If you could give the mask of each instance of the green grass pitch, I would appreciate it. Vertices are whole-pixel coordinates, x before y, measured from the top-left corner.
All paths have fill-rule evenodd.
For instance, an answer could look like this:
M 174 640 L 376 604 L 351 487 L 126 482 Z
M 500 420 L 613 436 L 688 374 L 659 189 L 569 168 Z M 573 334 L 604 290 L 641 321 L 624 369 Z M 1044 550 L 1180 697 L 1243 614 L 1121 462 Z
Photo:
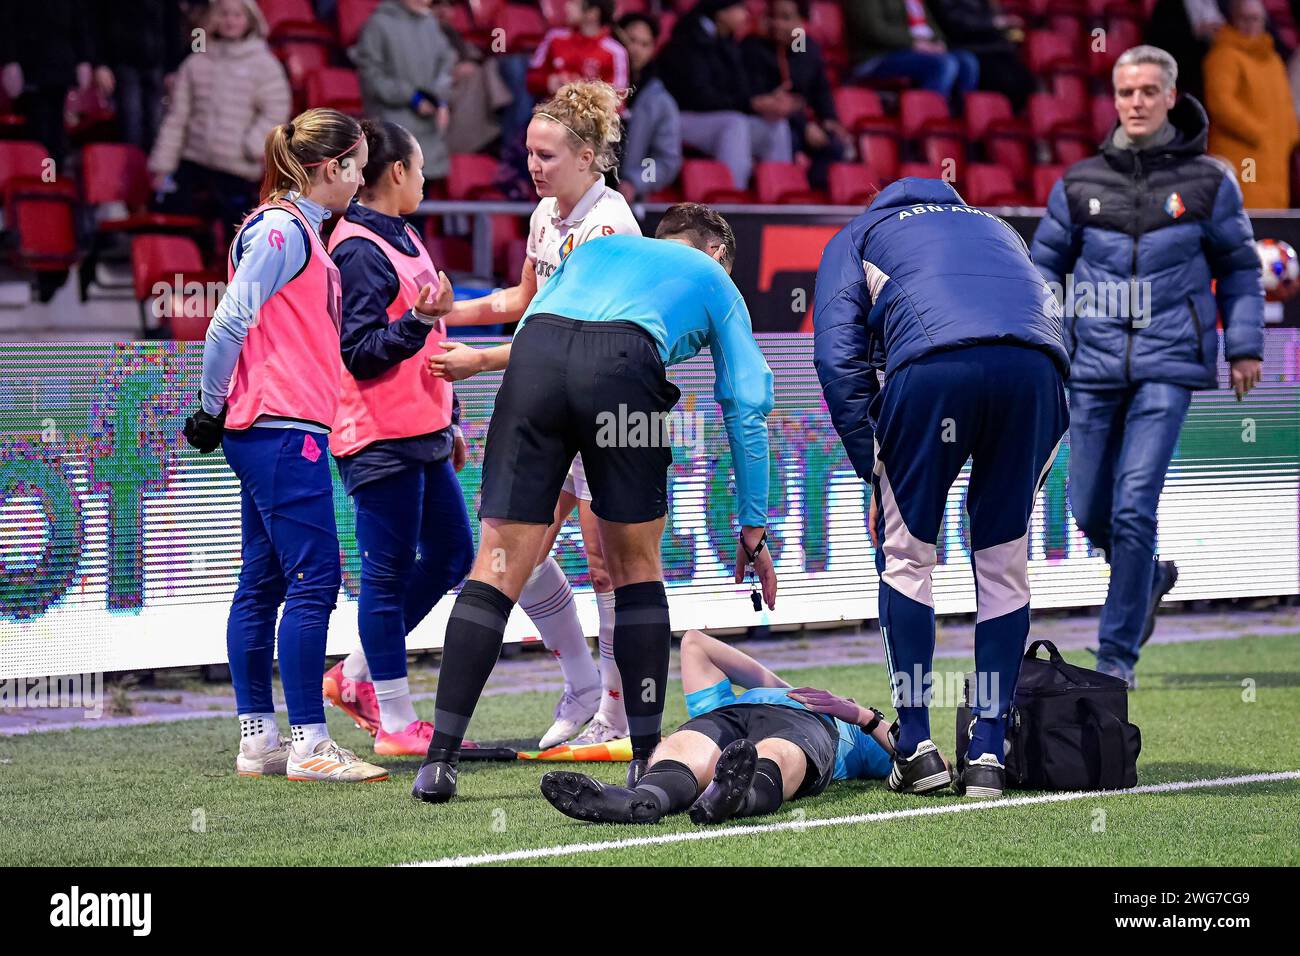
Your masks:
M 548 764 L 468 764 L 462 772 L 459 800 L 439 808 L 418 803 L 408 796 L 418 760 L 377 760 L 393 772 L 388 783 L 342 786 L 239 778 L 233 772 L 235 721 L 227 717 L 168 724 L 0 737 L 0 865 L 285 865 L 388 864 L 654 836 L 696 829 L 684 815 L 651 827 L 589 826 L 559 815 L 541 798 L 536 783 Z M 700 841 L 603 849 L 572 856 L 524 860 L 545 865 L 777 865 L 1075 865 L 1300 864 L 1300 780 L 1291 780 L 1153 794 L 1135 794 L 732 836 Z M 1300 769 L 1300 648 L 1294 635 L 1152 646 L 1144 654 L 1130 716 L 1143 732 L 1140 785 Z M 777 816 L 740 825 L 840 817 L 959 802 L 959 797 L 900 797 L 872 781 L 834 784 L 822 797 L 787 805 Z M 485 698 L 471 729 L 475 739 L 523 742 L 548 724 L 552 695 L 533 693 Z M 884 669 L 877 665 L 793 671 L 792 679 L 882 705 L 887 703 Z M 339 741 L 366 754 L 369 739 L 333 710 L 330 724 Z M 940 748 L 952 756 L 953 711 L 935 710 L 932 723 Z M 622 780 L 623 764 L 587 764 L 601 780 Z M 679 689 L 675 684 L 665 726 L 685 719 Z M 942 661 L 939 668 L 970 667 L 970 661 Z

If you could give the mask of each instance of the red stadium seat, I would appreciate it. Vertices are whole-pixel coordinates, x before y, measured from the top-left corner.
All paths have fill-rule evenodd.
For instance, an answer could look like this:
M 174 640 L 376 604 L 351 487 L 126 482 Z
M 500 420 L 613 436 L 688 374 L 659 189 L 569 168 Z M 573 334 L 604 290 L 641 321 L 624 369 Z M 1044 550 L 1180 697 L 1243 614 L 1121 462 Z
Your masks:
M 935 164 L 920 162 L 908 162 L 902 164 L 899 169 L 899 178 L 915 177 L 920 178 L 943 179 L 943 170 Z
M 965 140 L 962 124 L 950 115 L 946 99 L 938 93 L 921 90 L 909 90 L 902 93 L 900 99 L 901 132 L 904 138 L 916 142 L 929 162 L 938 164 L 949 158 L 959 161 L 965 160 Z
M 286 40 L 305 40 L 333 46 L 334 32 L 317 20 L 310 0 L 259 0 L 259 5 L 267 22 L 269 33 L 268 39 L 273 45 Z
M 1118 120 L 1113 97 L 1107 94 L 1098 94 L 1091 99 L 1091 109 L 1092 131 L 1096 141 L 1101 142 L 1112 132 Z
M 971 142 L 980 143 L 989 162 L 1006 167 L 1018 183 L 1028 179 L 1031 160 L 1029 126 L 1023 119 L 1014 115 L 1010 101 L 1001 93 L 973 91 L 965 95 L 965 125 L 967 137 Z
M 897 135 L 867 132 L 859 137 L 859 154 L 885 182 L 898 178 L 900 155 L 899 143 Z
M 168 291 L 163 294 L 172 295 L 179 274 L 183 283 L 198 282 L 205 284 L 219 280 L 220 276 L 205 269 L 200 251 L 194 240 L 185 237 L 164 235 L 139 235 L 132 240 L 132 272 L 134 295 L 138 304 L 143 328 L 148 328 L 145 309 L 153 307 L 156 286 L 165 285 Z M 171 315 L 167 321 L 174 336 L 190 338 L 201 335 L 196 328 L 199 324 L 206 331 L 208 295 L 202 295 L 199 316 L 184 316 L 185 311 L 195 312 L 194 302 L 188 299 L 170 304 Z
M 294 39 L 281 42 L 275 46 L 274 53 L 284 66 L 292 91 L 299 96 L 304 96 L 307 76 L 330 65 L 331 48 L 319 43 Z
M 308 107 L 329 107 L 359 118 L 364 112 L 358 76 L 355 70 L 341 67 L 325 67 L 308 76 L 306 84 L 306 98 Z
M 745 191 L 736 189 L 729 169 L 721 162 L 711 159 L 689 158 L 683 162 L 680 180 L 685 201 L 707 203 L 745 203 L 751 200 Z
M 434 236 L 425 234 L 424 243 L 435 266 L 440 270 L 451 272 L 471 273 L 473 269 L 472 247 L 469 240 L 459 237 Z M 433 221 L 431 216 L 428 222 Z
M 850 206 L 867 206 L 881 186 L 880 179 L 869 164 L 839 162 L 830 164 L 828 172 L 829 197 L 832 204 Z
M 355 44 L 365 23 L 382 0 L 337 0 L 337 23 L 339 43 L 345 49 Z
M 57 181 L 48 183 L 37 177 L 12 176 L 5 182 L 4 197 L 7 230 L 17 237 L 12 259 L 17 267 L 38 272 L 67 270 L 76 262 L 78 255 L 74 211 L 77 198 L 73 184 Z
M 843 15 L 840 4 L 831 0 L 814 0 L 810 8 L 810 14 L 807 24 L 808 34 L 822 46 L 825 52 L 843 49 L 845 43 Z
M 499 161 L 493 156 L 482 154 L 451 154 L 448 181 L 448 198 L 452 200 L 470 200 L 491 199 L 500 200 L 505 198 L 496 185 L 499 166 Z
M 858 133 L 867 131 L 897 133 L 898 125 L 896 121 L 887 115 L 876 91 L 854 86 L 841 86 L 833 91 L 834 104 L 840 122 L 849 132 Z
M 1010 172 L 1004 168 L 992 164 L 972 163 L 967 168 L 962 182 L 964 198 L 972 205 L 981 206 L 1005 206 L 1024 205 L 1025 197 L 1020 193 Z
M 15 140 L 13 141 L 0 141 L 0 195 L 4 192 L 11 179 L 20 177 L 40 180 L 46 177 L 47 169 L 53 169 L 46 163 L 50 156 L 43 144 L 33 141 Z
M 1082 113 L 1083 103 L 1058 99 L 1050 94 L 1037 93 L 1031 95 L 1029 103 L 1030 125 L 1036 138 L 1050 143 L 1056 162 L 1068 164 L 1079 161 L 1094 152 L 1096 144 L 1093 139 L 1091 122 L 1085 122 Z
M 1062 71 L 1083 72 L 1082 51 L 1079 45 L 1071 42 L 1070 38 L 1048 30 L 1030 30 L 1026 37 L 1025 52 L 1028 65 L 1033 73 L 1043 76 Z
M 1033 200 L 1035 205 L 1046 206 L 1051 190 L 1064 174 L 1066 167 L 1062 165 L 1039 165 L 1033 169 Z
M 89 249 L 79 271 L 80 300 L 87 301 L 91 285 L 97 282 L 97 267 L 111 236 L 152 232 L 199 234 L 205 229 L 205 221 L 199 217 L 151 212 L 148 207 L 152 191 L 145 154 L 136 146 L 123 143 L 90 143 L 82 152 L 82 182 L 84 202 L 94 210 L 95 229 Z M 123 206 L 124 214 L 110 218 L 105 215 L 109 204 Z
M 1136 19 L 1122 18 L 1108 20 L 1105 33 L 1105 50 L 1093 52 L 1089 45 L 1089 71 L 1094 77 L 1109 82 L 1113 66 L 1120 55 L 1126 50 L 1142 42 L 1142 27 Z
M 754 169 L 754 183 L 758 201 L 765 204 L 824 204 L 827 200 L 825 195 L 810 188 L 805 170 L 795 163 L 775 162 L 758 162 Z

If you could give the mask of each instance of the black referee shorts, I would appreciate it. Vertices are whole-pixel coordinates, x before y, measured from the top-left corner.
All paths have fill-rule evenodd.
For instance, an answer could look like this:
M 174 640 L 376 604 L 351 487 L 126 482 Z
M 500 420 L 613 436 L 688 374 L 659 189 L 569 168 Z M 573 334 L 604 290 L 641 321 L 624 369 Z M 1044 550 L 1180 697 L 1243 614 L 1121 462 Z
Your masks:
M 807 760 L 807 771 L 795 797 L 814 796 L 823 792 L 832 780 L 839 737 L 830 719 L 808 711 L 777 704 L 761 703 L 734 703 L 707 712 L 689 720 L 677 729 L 697 732 L 707 736 L 722 750 L 737 739 L 747 739 L 756 744 L 763 739 L 776 738 L 791 742 L 802 750 Z
M 484 455 L 480 517 L 549 524 L 567 471 L 575 455 L 581 453 L 594 513 L 602 519 L 626 524 L 655 520 L 667 513 L 667 473 L 673 457 L 662 417 L 675 406 L 681 392 L 669 380 L 652 336 L 635 323 L 582 321 L 541 313 L 530 316 L 516 336 L 489 426 Z

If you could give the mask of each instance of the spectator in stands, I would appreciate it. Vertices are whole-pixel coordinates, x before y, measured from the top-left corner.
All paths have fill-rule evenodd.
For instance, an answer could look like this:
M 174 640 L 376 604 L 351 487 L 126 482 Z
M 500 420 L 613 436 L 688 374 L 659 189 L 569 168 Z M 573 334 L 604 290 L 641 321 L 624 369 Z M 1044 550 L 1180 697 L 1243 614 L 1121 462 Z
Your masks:
M 626 106 L 624 149 L 620 172 L 619 190 L 629 202 L 670 186 L 680 173 L 683 159 L 679 109 L 658 75 L 654 55 L 659 35 L 659 23 L 653 16 L 641 13 L 628 13 L 618 20 L 616 35 L 628 52 L 631 88 Z
M 431 0 L 383 0 L 366 22 L 351 53 L 357 67 L 365 110 L 369 118 L 390 120 L 408 129 L 419 143 L 425 160 L 424 175 L 426 181 L 445 179 L 450 165 L 446 134 L 451 119 L 450 104 L 456 55 L 432 9 Z
M 551 95 L 568 82 L 587 79 L 599 79 L 622 91 L 628 87 L 628 53 L 612 35 L 615 0 L 566 0 L 565 11 L 568 27 L 549 30 L 532 58 L 527 75 L 528 90 L 537 98 Z
M 254 0 L 214 0 L 204 21 L 203 47 L 186 58 L 178 71 L 169 105 L 148 163 L 156 191 L 164 194 L 163 207 L 166 211 L 219 218 L 226 227 L 237 225 L 256 203 L 263 166 L 264 144 L 269 131 L 290 118 L 291 94 L 285 71 L 266 43 L 267 24 Z
M 498 57 L 487 57 L 480 48 L 463 37 L 454 25 L 454 4 L 449 0 L 434 0 L 433 7 L 446 39 L 455 52 L 456 61 L 452 69 L 452 87 L 450 97 L 450 120 L 445 134 L 449 153 L 482 153 L 501 136 L 501 126 L 499 112 L 513 101 L 513 96 L 502 80 L 498 67 Z
M 1019 24 L 1019 19 L 996 12 L 992 0 L 936 0 L 931 7 L 936 21 L 954 50 L 974 55 L 978 62 L 979 89 L 1001 93 L 1009 99 L 1017 113 L 1026 109 L 1029 95 L 1036 89 L 1035 77 L 1021 59 L 1016 45 L 1011 39 L 1009 28 Z
M 1171 55 L 1155 47 L 1139 46 L 1122 53 L 1112 73 L 1119 124 L 1096 156 L 1073 165 L 1053 189 L 1032 243 L 1032 255 L 1045 280 L 1074 291 L 1064 302 L 1066 343 L 1071 355 L 1069 493 L 1072 514 L 1092 544 L 1103 552 L 1111 568 L 1107 596 L 1100 617 L 1097 670 L 1132 681 L 1140 648 L 1153 632 L 1157 604 L 1178 578 L 1174 562 L 1155 560 L 1158 502 L 1193 390 L 1215 388 L 1218 382 L 1216 312 L 1222 317 L 1224 354 L 1231 367 L 1230 381 L 1239 401 L 1260 381 L 1263 351 L 1263 296 L 1252 230 L 1233 171 L 1205 155 L 1208 121 L 1197 100 L 1176 94 L 1177 66 Z M 1124 287 L 1124 296 L 1100 295 L 1099 290 Z
M 807 155 L 811 163 L 808 173 L 811 186 L 826 189 L 829 165 L 842 159 L 851 149 L 851 138 L 839 122 L 821 48 L 817 41 L 808 35 L 806 26 L 810 5 L 809 0 L 768 0 L 765 31 L 747 36 L 741 44 L 751 89 L 774 93 L 782 91 L 789 93 L 790 112 L 786 115 L 791 128 L 793 151 Z
M 64 123 L 64 104 L 70 90 L 90 86 L 94 44 L 87 0 L 0 0 L 0 58 L 3 87 L 27 122 L 26 138 L 41 142 L 58 164 L 63 161 L 68 147 Z
M 702 0 L 676 24 L 671 39 L 660 56 L 660 75 L 680 108 L 683 143 L 713 156 L 728 166 L 737 189 L 747 189 L 755 160 L 789 162 L 793 158 L 789 117 L 794 103 L 793 95 L 785 91 L 757 94 L 750 88 L 738 38 L 747 27 L 748 13 L 743 0 Z
M 1202 61 L 1208 52 L 1215 36 L 1226 20 L 1219 0 L 1157 0 L 1144 29 L 1144 41 L 1169 51 L 1178 64 L 1179 92 L 1201 99 L 1204 93 Z
M 181 11 L 176 0 L 96 0 L 96 41 L 101 83 L 112 92 L 123 140 L 149 152 L 163 120 L 164 76 L 178 65 Z
M 851 77 L 856 80 L 875 78 L 903 78 L 924 89 L 950 96 L 955 90 L 964 93 L 976 88 L 979 76 L 979 62 L 974 54 L 963 50 L 949 51 L 939 27 L 922 0 L 845 0 L 844 8 L 846 35 L 850 47 Z
M 1300 140 L 1300 134 L 1285 66 L 1266 30 L 1266 10 L 1261 0 L 1234 0 L 1230 22 L 1218 30 L 1212 49 L 1204 61 L 1207 107 L 1210 117 L 1209 151 L 1230 163 L 1241 181 L 1247 208 L 1281 209 L 1290 207 L 1291 152 Z

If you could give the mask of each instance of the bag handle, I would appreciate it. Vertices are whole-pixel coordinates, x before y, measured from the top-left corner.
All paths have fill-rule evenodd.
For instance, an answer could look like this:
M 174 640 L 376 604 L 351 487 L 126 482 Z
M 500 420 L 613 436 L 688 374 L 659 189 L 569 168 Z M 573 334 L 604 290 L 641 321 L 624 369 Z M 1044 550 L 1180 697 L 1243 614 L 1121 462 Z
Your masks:
M 1101 789 L 1122 789 L 1124 785 L 1125 760 L 1123 730 L 1121 723 L 1115 715 L 1102 708 L 1093 700 L 1087 697 L 1079 697 L 1077 704 L 1085 715 L 1084 723 L 1096 732 L 1098 743 L 1099 785 Z
M 1056 646 L 1052 641 L 1045 639 L 1039 639 L 1032 642 L 1026 650 L 1024 656 L 1027 659 L 1037 659 L 1037 652 L 1040 647 L 1046 648 L 1049 653 L 1049 659 L 1054 663 L 1064 663 L 1063 659 Z

